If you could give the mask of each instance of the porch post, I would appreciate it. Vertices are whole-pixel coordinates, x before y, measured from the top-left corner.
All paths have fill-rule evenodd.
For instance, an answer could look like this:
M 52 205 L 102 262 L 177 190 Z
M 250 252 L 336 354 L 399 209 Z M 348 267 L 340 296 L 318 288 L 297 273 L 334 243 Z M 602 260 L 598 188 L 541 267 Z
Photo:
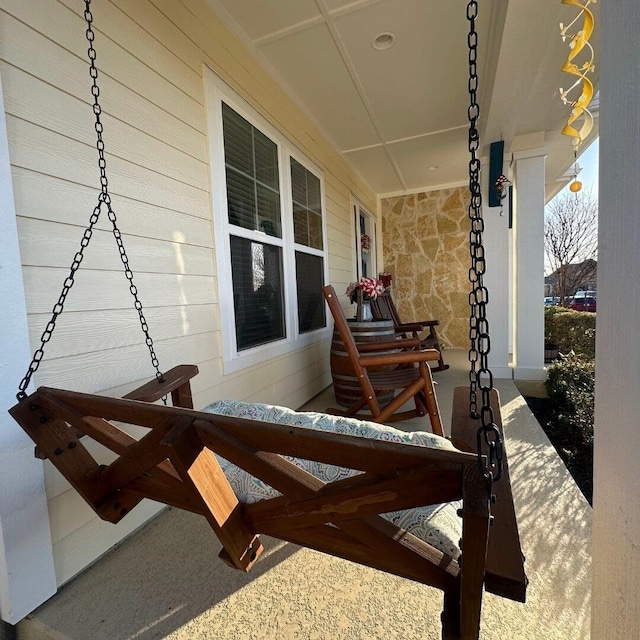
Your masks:
M 638 115 L 640 100 L 640 13 L 637 0 L 617 0 L 600 6 L 601 34 L 600 76 L 601 80 L 599 201 L 598 310 L 597 319 L 593 541 L 592 612 L 592 638 L 640 638 L 640 580 L 640 502 L 638 498 L 640 483 L 640 341 L 638 337 L 640 309 L 640 122 Z
M 515 305 L 514 316 L 514 378 L 524 380 L 545 380 L 544 359 L 544 216 L 545 194 L 545 166 L 546 148 L 537 148 L 514 153 L 515 168 L 514 173 L 515 190 L 514 207 L 514 243 L 515 261 L 514 268 L 515 282 L 514 301 Z
M 34 445 L 6 411 L 16 402 L 17 386 L 31 357 L 29 343 L 25 302 L 11 177 L 7 134 L 1 76 L 0 79 L 0 237 L 2 241 L 0 252 L 0 290 L 2 294 L 2 330 L 0 334 L 0 615 L 3 621 L 13 625 L 56 592 L 56 584 L 42 460 L 34 459 Z

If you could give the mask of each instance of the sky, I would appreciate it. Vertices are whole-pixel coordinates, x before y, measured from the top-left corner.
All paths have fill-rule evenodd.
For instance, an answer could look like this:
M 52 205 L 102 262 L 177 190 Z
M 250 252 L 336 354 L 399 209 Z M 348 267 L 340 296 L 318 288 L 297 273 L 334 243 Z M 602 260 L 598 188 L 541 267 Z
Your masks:
M 578 157 L 578 165 L 583 168 L 578 175 L 578 180 L 583 183 L 583 190 L 588 191 L 597 199 L 598 195 L 598 177 L 599 155 L 599 139 L 598 138 Z M 560 191 L 558 195 L 568 193 L 570 182 Z
M 578 164 L 581 170 L 578 174 L 578 179 L 583 185 L 582 190 L 590 193 L 597 201 L 598 195 L 599 150 L 599 140 L 597 137 L 584 152 L 578 157 Z M 571 192 L 569 190 L 570 182 L 557 194 L 550 201 L 547 206 L 557 198 Z M 545 275 L 549 274 L 552 270 L 545 252 Z

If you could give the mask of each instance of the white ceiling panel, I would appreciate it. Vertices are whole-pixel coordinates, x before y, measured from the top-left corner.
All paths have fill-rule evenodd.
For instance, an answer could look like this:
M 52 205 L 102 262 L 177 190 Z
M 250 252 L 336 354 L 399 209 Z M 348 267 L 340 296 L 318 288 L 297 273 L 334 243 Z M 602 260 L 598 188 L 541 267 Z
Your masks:
M 347 7 L 352 7 L 354 8 L 360 6 L 360 7 L 381 1 L 382 0 L 324 0 L 324 3 L 329 11 L 332 12 L 343 9 Z
M 300 23 L 321 16 L 315 0 L 295 0 L 295 2 L 266 0 L 217 0 L 229 13 L 252 40 L 258 39 Z
M 391 193 L 466 181 L 467 164 L 468 59 L 466 2 L 459 0 L 207 0 L 252 49 L 361 175 L 379 193 Z M 569 46 L 561 40 L 557 23 L 570 20 L 574 12 L 557 0 L 482 0 L 477 7 L 479 98 L 481 106 L 480 130 L 483 152 L 490 141 L 504 137 L 506 144 L 526 134 L 548 135 L 547 184 L 555 188 L 556 171 L 563 171 L 572 159 L 571 145 L 553 134 L 564 126 L 569 109 L 559 101 L 558 86 L 569 86 L 570 80 L 559 69 Z M 374 37 L 389 31 L 397 38 L 394 46 L 382 52 L 373 48 Z M 597 34 L 593 41 L 598 52 Z
M 464 3 L 420 0 L 389 0 L 358 11 L 336 18 L 336 25 L 351 61 L 356 69 L 365 94 L 375 113 L 384 139 L 388 141 L 458 126 L 465 122 L 468 101 L 467 90 L 467 23 Z M 392 32 L 397 38 L 395 46 L 383 51 L 374 50 L 373 39 L 382 32 Z M 441 37 L 445 29 L 447 37 Z
M 259 50 L 278 70 L 284 81 L 290 86 L 341 150 L 361 147 L 379 143 L 379 138 L 341 57 L 325 23 L 295 33 L 261 46 Z
M 420 138 L 394 143 L 387 145 L 387 149 L 397 165 L 409 190 L 464 181 L 467 179 L 468 163 L 468 131 L 465 127 L 457 130 L 426 136 Z M 429 167 L 437 167 L 430 170 Z
M 367 181 L 374 191 L 378 193 L 387 193 L 401 191 L 403 187 L 383 147 L 381 146 L 345 153 L 344 155 L 347 160 Z

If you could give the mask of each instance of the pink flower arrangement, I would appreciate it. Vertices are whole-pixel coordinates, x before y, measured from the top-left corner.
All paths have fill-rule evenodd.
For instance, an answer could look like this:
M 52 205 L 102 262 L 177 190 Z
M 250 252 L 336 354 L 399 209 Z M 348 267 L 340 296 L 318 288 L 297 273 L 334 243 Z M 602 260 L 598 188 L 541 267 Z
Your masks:
M 381 281 L 374 278 L 365 277 L 361 277 L 359 281 L 350 283 L 345 292 L 351 301 L 353 303 L 357 301 L 358 290 L 362 291 L 362 296 L 364 300 L 368 300 L 375 299 L 385 291 L 385 288 Z

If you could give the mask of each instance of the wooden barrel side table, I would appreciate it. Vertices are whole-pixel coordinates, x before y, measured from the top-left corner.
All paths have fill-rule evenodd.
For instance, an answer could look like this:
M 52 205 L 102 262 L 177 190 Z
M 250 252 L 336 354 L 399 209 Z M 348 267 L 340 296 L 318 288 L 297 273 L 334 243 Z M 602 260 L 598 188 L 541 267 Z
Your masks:
M 330 362 L 334 391 L 337 403 L 344 407 L 352 407 L 362 396 L 362 391 L 358 379 L 352 366 L 343 341 L 338 331 L 334 328 L 330 354 Z M 349 319 L 348 323 L 356 343 L 363 342 L 377 342 L 393 340 L 396 334 L 392 320 L 378 320 L 359 322 Z M 385 404 L 393 398 L 394 391 L 376 393 L 380 403 Z

